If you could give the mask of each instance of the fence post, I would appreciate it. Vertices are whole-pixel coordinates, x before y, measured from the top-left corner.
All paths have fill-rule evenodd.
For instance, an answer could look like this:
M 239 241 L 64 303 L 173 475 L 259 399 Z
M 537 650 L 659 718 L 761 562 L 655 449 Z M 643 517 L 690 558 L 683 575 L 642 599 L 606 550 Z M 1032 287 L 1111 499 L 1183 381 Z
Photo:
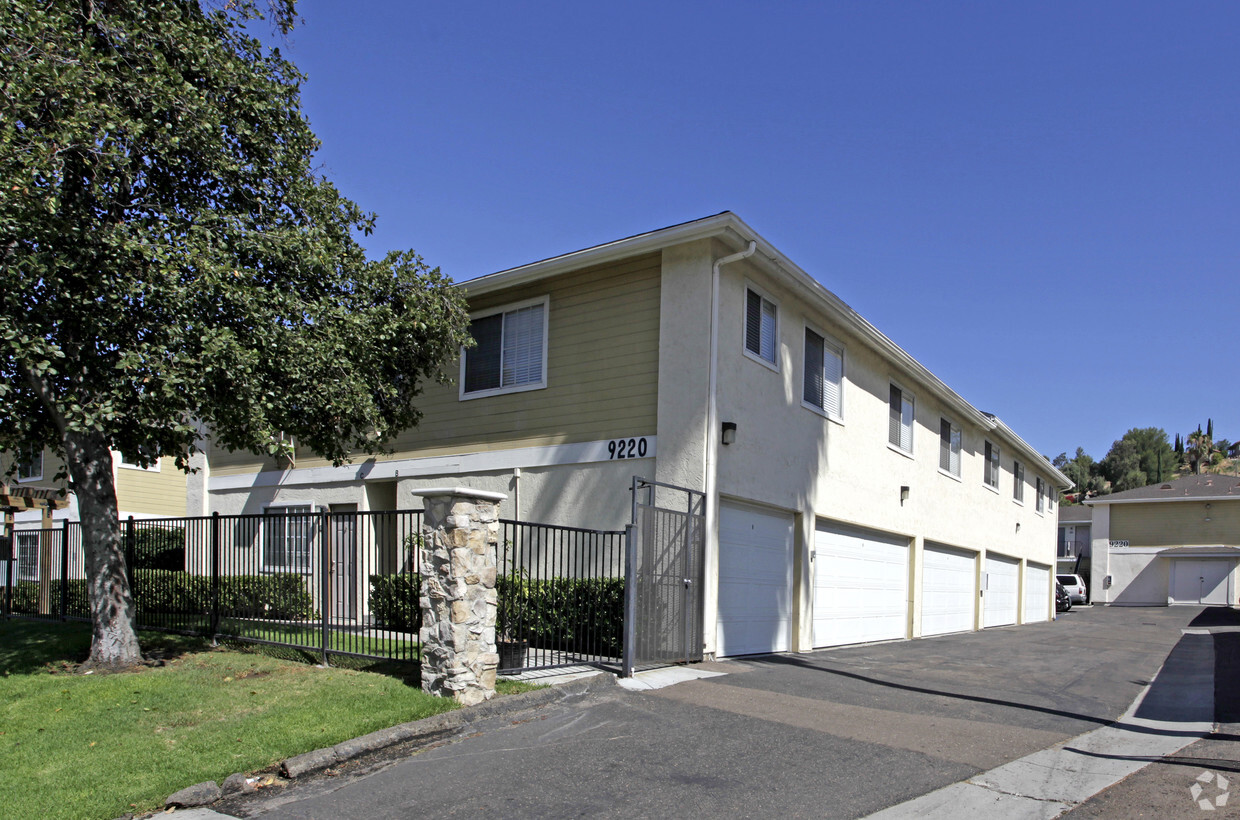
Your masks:
M 126 523 L 125 566 L 126 574 L 132 598 L 135 604 L 135 628 L 142 620 L 141 613 L 138 613 L 136 604 L 138 599 L 136 584 L 137 577 L 135 572 L 136 554 L 136 526 L 134 516 L 130 515 Z
M 322 666 L 329 667 L 328 647 L 329 643 L 329 620 L 331 612 L 331 545 L 330 528 L 331 520 L 327 511 L 323 510 L 319 514 L 319 532 L 320 554 L 318 565 L 321 576 L 320 588 L 321 642 Z
M 59 616 L 61 621 L 67 620 L 67 604 L 69 585 L 68 573 L 69 569 L 70 523 L 67 519 L 63 522 L 62 535 L 60 571 L 60 593 Z
M 452 697 L 461 705 L 473 705 L 494 697 L 499 658 L 496 645 L 497 575 L 497 545 L 499 538 L 499 504 L 507 495 L 457 487 L 414 491 L 425 499 L 420 550 L 422 621 L 419 637 L 422 645 L 422 689 L 432 694 Z
M 636 582 L 637 556 L 637 525 L 630 524 L 625 527 L 625 596 L 623 630 L 622 677 L 632 677 L 634 673 L 636 631 L 637 586 Z
M 220 515 L 218 511 L 213 511 L 210 523 L 211 577 L 211 615 L 210 630 L 212 646 L 216 646 L 220 617 L 220 535 L 219 529 Z
M 14 567 L 16 555 L 16 546 L 14 528 L 14 516 L 12 512 L 4 512 L 3 543 L 7 544 L 4 555 L 6 570 L 5 601 L 4 613 L 6 617 L 11 616 L 12 612 L 12 595 L 14 579 Z

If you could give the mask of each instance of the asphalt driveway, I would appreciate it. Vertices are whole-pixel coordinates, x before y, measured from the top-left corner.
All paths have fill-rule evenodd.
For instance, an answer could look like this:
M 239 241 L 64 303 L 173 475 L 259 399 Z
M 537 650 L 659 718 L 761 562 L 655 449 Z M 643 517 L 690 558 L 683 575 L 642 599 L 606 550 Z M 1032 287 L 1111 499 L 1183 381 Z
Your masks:
M 643 693 L 610 687 L 573 701 L 483 724 L 469 736 L 413 752 L 397 752 L 350 771 L 314 778 L 222 808 L 236 815 L 287 818 L 482 816 L 542 817 L 727 816 L 860 817 L 963 779 L 1115 721 L 1150 681 L 1201 610 L 1194 608 L 1075 608 L 1051 623 L 794 655 L 757 657 L 705 665 L 703 669 L 724 674 Z

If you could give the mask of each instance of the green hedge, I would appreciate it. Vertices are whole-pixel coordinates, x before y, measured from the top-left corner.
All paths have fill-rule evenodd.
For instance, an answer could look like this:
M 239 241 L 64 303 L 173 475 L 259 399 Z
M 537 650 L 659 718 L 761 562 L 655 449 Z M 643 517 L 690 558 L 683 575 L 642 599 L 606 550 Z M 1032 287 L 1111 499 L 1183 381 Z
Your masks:
M 624 578 L 584 579 L 558 578 L 534 581 L 522 576 L 506 575 L 497 579 L 498 605 L 497 635 L 530 642 L 532 646 L 572 652 L 619 656 L 621 652 L 624 608 Z
M 225 576 L 220 579 L 220 611 L 222 617 L 238 617 L 274 620 L 308 620 L 318 617 L 304 576 L 288 573 L 265 575 Z M 144 569 L 133 572 L 133 589 L 139 625 L 147 623 L 163 615 L 209 615 L 212 610 L 211 577 L 167 570 Z M 37 611 L 38 587 L 37 582 L 18 582 L 13 588 L 13 612 L 32 613 Z M 88 617 L 86 580 L 69 580 L 68 586 L 69 597 L 67 615 Z M 60 581 L 53 581 L 51 588 L 51 609 L 53 614 L 59 614 Z
M 392 575 L 369 575 L 370 593 L 368 605 L 372 619 L 377 627 L 408 633 L 418 633 L 422 623 L 422 614 L 420 606 L 420 574 L 415 572 Z
M 123 536 L 122 540 L 132 552 L 126 557 L 132 569 L 185 571 L 185 527 L 161 528 L 139 524 L 134 529 L 132 544 L 127 543 L 126 528 L 122 529 Z

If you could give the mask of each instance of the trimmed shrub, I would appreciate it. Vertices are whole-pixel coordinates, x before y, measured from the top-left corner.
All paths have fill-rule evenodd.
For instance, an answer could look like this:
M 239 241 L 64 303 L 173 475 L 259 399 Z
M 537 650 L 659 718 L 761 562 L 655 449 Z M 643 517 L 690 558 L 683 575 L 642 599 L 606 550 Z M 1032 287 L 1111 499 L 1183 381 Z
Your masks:
M 422 623 L 422 614 L 420 604 L 420 574 L 415 572 L 392 575 L 370 575 L 369 611 L 376 627 L 408 633 L 418 633 Z
M 166 528 L 159 528 L 138 524 L 134 532 L 132 552 L 128 557 L 132 569 L 149 569 L 179 571 L 185 571 L 185 531 L 184 527 Z
M 623 578 L 582 579 L 556 578 L 545 580 L 530 580 L 522 574 L 510 574 L 497 579 L 498 606 L 497 635 L 511 639 L 528 641 L 532 646 L 578 653 L 617 656 L 621 653 L 625 586 Z

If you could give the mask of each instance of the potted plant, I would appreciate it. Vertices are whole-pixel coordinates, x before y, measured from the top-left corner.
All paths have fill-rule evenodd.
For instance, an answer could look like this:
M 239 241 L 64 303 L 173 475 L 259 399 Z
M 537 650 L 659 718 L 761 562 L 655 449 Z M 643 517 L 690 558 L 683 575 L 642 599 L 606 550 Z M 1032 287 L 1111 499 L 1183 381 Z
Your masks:
M 528 643 L 524 636 L 528 634 L 529 626 L 526 622 L 531 584 L 528 574 L 524 569 L 515 569 L 497 578 L 496 646 L 499 657 L 499 670 L 522 669 L 525 665 Z

